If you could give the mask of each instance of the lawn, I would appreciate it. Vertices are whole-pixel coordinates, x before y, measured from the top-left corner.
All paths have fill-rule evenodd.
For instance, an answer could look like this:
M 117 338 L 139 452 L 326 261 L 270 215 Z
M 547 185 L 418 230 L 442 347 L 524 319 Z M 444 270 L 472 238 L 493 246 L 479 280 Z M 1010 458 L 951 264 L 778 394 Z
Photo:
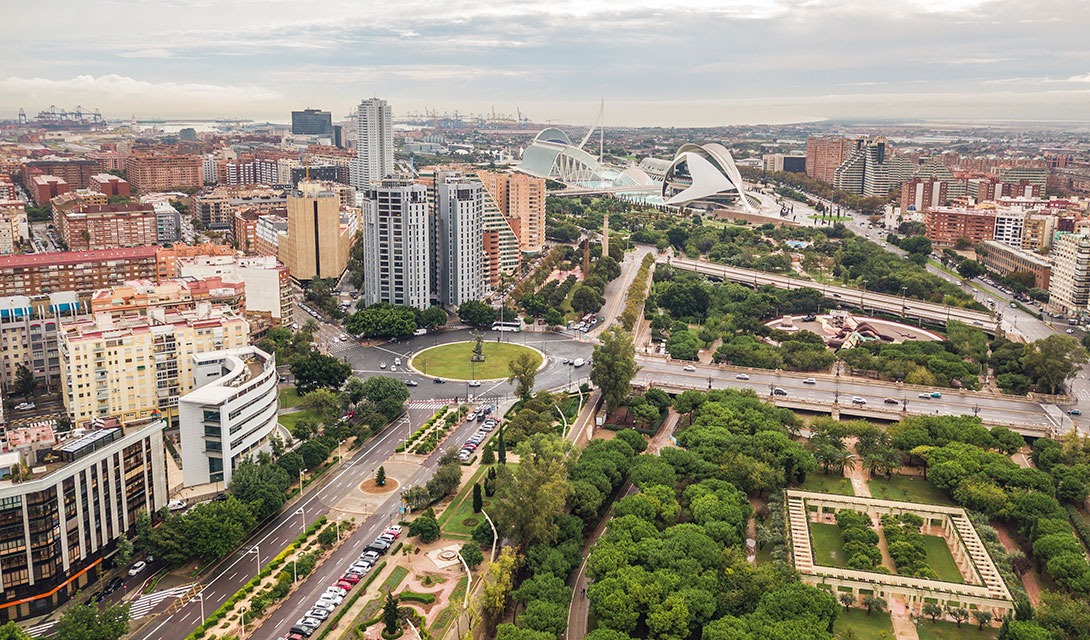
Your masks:
M 817 472 L 808 474 L 805 482 L 799 485 L 798 489 L 811 492 L 827 493 L 840 495 L 853 496 L 854 494 L 850 479 L 842 476 L 833 474 L 827 475 Z
M 280 408 L 291 408 L 296 406 L 301 402 L 302 398 L 298 393 L 295 387 L 291 386 L 286 387 L 282 387 L 279 392 L 279 402 Z
M 482 466 L 477 471 L 466 483 L 462 490 L 444 511 L 438 519 L 444 536 L 467 540 L 471 539 L 472 530 L 481 522 L 485 522 L 484 515 L 472 512 L 472 488 L 474 483 L 482 481 L 489 467 Z M 475 519 L 478 523 L 468 526 L 462 523 L 469 518 Z M 482 487 L 483 505 L 486 509 L 491 499 L 484 496 Z
M 840 529 L 836 524 L 809 523 L 814 560 L 817 565 L 841 568 L 847 568 L 847 559 L 843 552 L 844 541 Z
M 958 568 L 946 541 L 941 536 L 923 535 L 923 540 L 926 551 L 926 562 L 936 573 L 939 579 L 947 582 L 964 583 L 964 579 Z
M 850 628 L 854 638 L 858 640 L 892 640 L 894 636 L 892 622 L 889 613 L 873 613 L 868 616 L 865 609 L 852 608 L 846 611 L 841 611 L 834 624 L 834 636 L 838 638 L 844 637 Z
M 510 375 L 509 363 L 525 352 L 532 355 L 537 367 L 542 363 L 541 353 L 527 347 L 506 342 L 501 343 L 485 341 L 482 345 L 485 362 L 472 363 L 471 359 L 476 342 L 467 341 L 428 348 L 415 355 L 411 362 L 411 366 L 426 375 L 436 376 L 458 380 L 480 380 L 505 379 Z
M 318 420 L 318 416 L 313 411 L 299 411 L 295 412 L 282 414 L 278 417 L 278 422 L 290 431 L 299 420 L 304 417 L 309 417 Z
M 975 622 L 963 622 L 960 628 L 954 622 L 940 621 L 933 624 L 929 618 L 924 618 L 918 623 L 917 628 L 919 640 L 994 640 L 998 634 L 998 628 L 990 627 L 980 630 Z
M 450 625 L 455 619 L 460 612 L 460 608 L 464 598 L 467 586 L 467 579 L 463 577 L 458 582 L 455 588 L 448 599 L 448 606 L 441 611 L 435 618 L 430 629 L 432 638 L 442 638 Z
M 944 492 L 923 478 L 893 474 L 891 478 L 887 479 L 883 477 L 872 478 L 868 483 L 873 498 L 881 499 L 950 506 L 956 506 Z

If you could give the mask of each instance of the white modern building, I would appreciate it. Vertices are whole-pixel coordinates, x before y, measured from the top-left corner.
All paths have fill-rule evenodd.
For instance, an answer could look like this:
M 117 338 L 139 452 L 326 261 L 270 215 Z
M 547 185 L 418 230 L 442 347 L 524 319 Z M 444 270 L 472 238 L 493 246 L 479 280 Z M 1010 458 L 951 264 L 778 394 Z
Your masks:
M 1051 311 L 1070 317 L 1086 317 L 1088 303 L 1090 299 L 1090 236 L 1083 234 L 1074 234 L 1068 233 L 1058 235 L 1052 248 L 1053 269 L 1049 287 L 1050 298 L 1048 306 Z
M 362 101 L 358 107 L 357 116 L 357 156 L 354 163 L 350 166 L 350 182 L 359 190 L 379 182 L 394 171 L 393 133 L 392 128 L 392 112 L 388 102 L 378 98 L 371 98 Z
M 362 241 L 364 245 L 364 300 L 367 305 L 386 303 L 411 306 L 421 309 L 429 307 L 430 278 L 429 215 L 426 188 L 405 178 L 391 178 L 365 190 L 363 210 Z
M 1023 244 L 1023 238 L 1025 227 L 1026 214 L 1022 212 L 1007 210 L 997 210 L 995 216 L 995 225 L 994 240 L 1015 248 L 1021 248 Z
M 156 217 L 157 238 L 160 244 L 177 242 L 182 239 L 182 221 L 180 212 L 176 209 L 168 202 L 158 201 L 153 204 Z
M 435 288 L 441 305 L 458 306 L 468 300 L 481 300 L 485 294 L 483 231 L 484 214 L 482 184 L 468 179 L 456 172 L 441 172 L 436 176 L 435 247 L 438 253 L 436 257 L 437 268 Z
M 278 379 L 275 357 L 254 346 L 230 350 L 198 353 L 192 356 L 195 389 L 179 399 L 181 449 L 184 485 L 189 486 L 220 482 L 230 484 L 233 469 L 244 459 L 267 447 L 271 436 L 277 427 L 278 397 Z

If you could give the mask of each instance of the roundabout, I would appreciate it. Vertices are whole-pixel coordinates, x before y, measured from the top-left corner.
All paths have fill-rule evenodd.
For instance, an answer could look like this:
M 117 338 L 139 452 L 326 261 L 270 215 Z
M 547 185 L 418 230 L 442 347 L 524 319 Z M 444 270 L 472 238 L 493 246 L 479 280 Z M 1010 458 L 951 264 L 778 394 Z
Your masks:
M 525 353 L 534 358 L 535 368 L 540 369 L 544 363 L 544 356 L 537 348 L 506 342 L 481 342 L 481 347 L 484 360 L 476 362 L 473 360 L 476 341 L 466 341 L 445 344 L 424 349 L 415 354 L 409 363 L 410 368 L 426 376 L 465 381 L 504 380 L 510 375 L 509 364 Z

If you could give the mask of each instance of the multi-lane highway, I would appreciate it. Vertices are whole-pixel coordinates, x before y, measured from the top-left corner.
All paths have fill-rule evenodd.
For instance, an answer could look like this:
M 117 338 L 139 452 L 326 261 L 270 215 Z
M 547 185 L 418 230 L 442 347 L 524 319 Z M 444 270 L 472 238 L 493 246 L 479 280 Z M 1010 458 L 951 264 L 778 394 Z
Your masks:
M 995 333 L 997 323 L 994 317 L 988 313 L 915 300 L 858 289 L 826 284 L 754 270 L 728 266 L 701 260 L 672 257 L 659 259 L 674 267 L 741 283 L 760 285 L 770 285 L 787 289 L 809 288 L 822 293 L 825 297 L 847 306 L 858 306 L 898 315 L 907 319 L 921 318 L 930 321 L 944 323 L 951 319 L 958 320 L 981 328 L 990 333 Z
M 256 573 L 259 568 L 282 550 L 309 525 L 322 516 L 334 522 L 339 516 L 352 517 L 363 524 L 353 531 L 351 538 L 274 614 L 260 637 L 275 638 L 278 634 L 272 630 L 281 622 L 280 614 L 294 614 L 296 608 L 310 603 L 327 585 L 327 581 L 361 543 L 365 545 L 373 539 L 375 531 L 393 521 L 399 505 L 397 492 L 392 493 L 369 513 L 354 513 L 337 507 L 344 497 L 356 491 L 363 480 L 370 478 L 377 468 L 393 455 L 397 446 L 411 433 L 412 425 L 418 425 L 434 412 L 434 408 L 424 406 L 414 411 L 413 420 L 402 419 L 368 441 L 341 466 L 309 486 L 300 499 L 289 505 L 271 522 L 254 533 L 233 553 L 222 561 L 199 582 L 203 585 L 203 612 L 207 617 Z M 193 599 L 169 615 L 158 615 L 131 636 L 135 640 L 181 640 L 201 622 L 201 599 Z M 402 467 L 415 469 L 402 477 L 400 483 L 405 487 L 424 481 L 431 475 L 442 452 L 438 449 L 428 457 L 412 462 L 411 456 Z M 449 437 L 448 442 L 463 442 L 477 425 L 462 425 Z M 171 603 L 166 601 L 159 609 L 164 609 Z
M 895 420 L 897 411 L 913 415 L 935 414 L 948 415 L 977 415 L 988 425 L 1007 425 L 1016 430 L 1021 429 L 1029 435 L 1042 435 L 1050 429 L 1070 429 L 1071 421 L 1058 409 L 1014 396 L 928 388 L 882 381 L 871 381 L 853 377 L 715 366 L 695 366 L 696 371 L 686 371 L 682 368 L 690 363 L 682 361 L 669 361 L 660 357 L 637 355 L 637 361 L 641 368 L 636 377 L 636 383 L 676 389 L 736 388 L 753 390 L 759 395 L 789 404 L 799 401 L 814 405 L 852 407 L 853 396 L 862 398 L 868 407 L 878 410 L 890 410 L 890 416 Z M 940 391 L 941 398 L 920 398 L 933 391 Z M 783 389 L 787 395 L 772 395 L 776 387 Z M 804 383 L 807 378 L 813 378 L 814 384 Z M 886 404 L 887 397 L 897 402 Z M 747 380 L 739 379 L 738 375 L 748 376 Z

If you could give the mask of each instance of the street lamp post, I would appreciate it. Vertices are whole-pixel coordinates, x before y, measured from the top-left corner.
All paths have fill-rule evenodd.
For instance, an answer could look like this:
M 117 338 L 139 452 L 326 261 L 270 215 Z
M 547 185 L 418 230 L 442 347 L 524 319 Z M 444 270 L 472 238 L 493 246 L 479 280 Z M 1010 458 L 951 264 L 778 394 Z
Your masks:
M 901 286 L 902 296 L 902 319 L 905 319 L 906 307 L 906 298 L 907 286 Z
M 861 312 L 865 314 L 864 298 L 866 291 L 866 287 L 868 283 L 868 279 L 862 279 L 862 288 L 860 296 L 860 302 Z
M 303 475 L 309 470 L 300 468 L 299 471 L 299 489 L 301 495 L 303 488 Z
M 260 556 L 260 552 L 259 545 L 255 544 L 247 553 L 252 553 L 256 554 L 256 557 L 258 570 L 259 572 L 261 567 Z
M 240 614 L 242 627 L 242 631 L 241 638 L 245 638 L 247 634 L 246 631 L 246 618 L 245 614 L 248 608 L 244 606 L 240 606 Z
M 463 602 L 463 609 L 468 608 L 468 597 L 472 587 L 472 575 L 466 562 L 460 551 L 457 554 L 462 563 L 467 575 L 468 582 Z
M 495 526 L 493 521 L 484 509 L 482 509 L 482 513 L 491 527 L 493 532 L 493 540 L 490 558 L 490 562 L 494 562 L 495 558 L 496 548 L 498 541 L 498 533 Z

